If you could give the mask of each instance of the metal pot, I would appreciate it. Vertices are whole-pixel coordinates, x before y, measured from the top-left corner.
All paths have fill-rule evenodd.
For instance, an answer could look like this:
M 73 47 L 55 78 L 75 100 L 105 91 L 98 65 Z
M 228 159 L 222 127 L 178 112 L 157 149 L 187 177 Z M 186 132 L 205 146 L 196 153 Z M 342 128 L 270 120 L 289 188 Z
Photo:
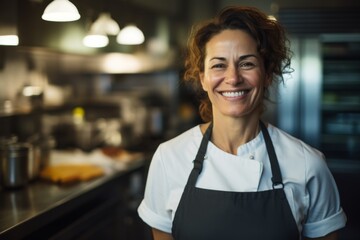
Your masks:
M 4 145 L 0 147 L 1 167 L 0 166 L 1 173 L 1 183 L 3 187 L 8 188 L 15 188 L 25 186 L 28 182 L 32 173 L 32 165 L 33 157 L 32 147 L 30 144 L 22 143 L 14 143 L 10 144 Z

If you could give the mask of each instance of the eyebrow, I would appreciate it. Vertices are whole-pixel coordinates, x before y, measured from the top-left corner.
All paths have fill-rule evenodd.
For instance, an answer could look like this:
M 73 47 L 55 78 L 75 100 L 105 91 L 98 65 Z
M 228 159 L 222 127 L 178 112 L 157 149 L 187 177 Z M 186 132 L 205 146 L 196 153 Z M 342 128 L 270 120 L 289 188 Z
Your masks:
M 249 57 L 253 57 L 258 58 L 258 56 L 254 54 L 248 54 L 246 55 L 241 56 L 240 55 L 239 60 L 243 60 L 249 58 Z
M 240 62 L 241 61 L 248 58 L 253 57 L 258 58 L 257 55 L 253 54 L 246 54 L 248 55 L 243 55 L 239 57 Z M 223 57 L 214 57 L 209 60 L 209 61 L 216 60 L 220 60 L 222 61 L 227 60 Z

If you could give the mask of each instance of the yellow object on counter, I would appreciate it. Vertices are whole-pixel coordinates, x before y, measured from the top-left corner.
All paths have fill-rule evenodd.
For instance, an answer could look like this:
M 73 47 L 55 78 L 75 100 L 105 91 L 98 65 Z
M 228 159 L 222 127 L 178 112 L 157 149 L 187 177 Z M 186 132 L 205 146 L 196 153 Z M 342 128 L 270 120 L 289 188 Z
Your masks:
M 95 165 L 85 164 L 58 164 L 60 165 L 49 166 L 45 168 L 40 172 L 40 176 L 42 179 L 49 180 L 56 183 L 67 183 L 79 181 L 86 181 L 94 178 L 99 177 L 105 174 L 104 170 L 100 167 Z

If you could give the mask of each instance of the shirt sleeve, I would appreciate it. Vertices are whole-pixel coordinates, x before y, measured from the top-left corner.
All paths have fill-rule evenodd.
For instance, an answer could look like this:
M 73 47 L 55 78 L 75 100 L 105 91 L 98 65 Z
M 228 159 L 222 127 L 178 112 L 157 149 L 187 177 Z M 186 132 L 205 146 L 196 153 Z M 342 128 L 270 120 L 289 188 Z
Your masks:
M 308 206 L 306 219 L 303 228 L 303 235 L 307 237 L 314 238 L 324 236 L 345 226 L 346 222 L 346 216 L 341 207 L 340 203 L 340 199 L 336 183 L 325 161 L 324 155 L 319 152 L 313 153 L 314 150 L 304 146 L 306 166 L 306 186 Z
M 166 175 L 167 172 L 163 163 L 161 153 L 161 144 L 156 151 L 153 157 L 149 168 L 145 191 L 144 198 L 138 208 L 138 213 L 141 219 L 150 226 L 159 230 L 170 233 L 172 225 L 171 217 L 171 213 L 166 208 L 166 204 L 169 196 L 169 192 L 168 179 Z

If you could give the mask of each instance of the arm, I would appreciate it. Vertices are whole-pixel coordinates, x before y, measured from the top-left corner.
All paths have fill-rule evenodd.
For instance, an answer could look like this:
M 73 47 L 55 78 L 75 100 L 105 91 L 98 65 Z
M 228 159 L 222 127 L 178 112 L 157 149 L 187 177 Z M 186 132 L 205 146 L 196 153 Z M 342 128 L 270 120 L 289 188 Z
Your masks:
M 340 204 L 340 197 L 335 180 L 326 162 L 324 155 L 319 152 L 321 155 L 317 157 L 304 147 L 305 156 L 307 168 L 305 173 L 306 179 L 306 189 L 308 193 L 307 200 L 308 207 L 306 210 L 306 219 L 303 226 L 303 230 L 304 236 L 324 236 L 317 238 L 312 239 L 327 240 L 334 240 L 338 239 L 338 230 L 344 228 L 346 225 L 347 218 Z
M 152 228 L 153 239 L 156 240 L 174 240 L 171 234 L 169 233 L 164 232 L 154 228 Z M 333 239 L 328 239 L 331 240 Z
M 317 238 L 304 238 L 304 240 L 336 240 L 338 239 L 338 235 L 337 232 L 333 232 L 323 237 Z

